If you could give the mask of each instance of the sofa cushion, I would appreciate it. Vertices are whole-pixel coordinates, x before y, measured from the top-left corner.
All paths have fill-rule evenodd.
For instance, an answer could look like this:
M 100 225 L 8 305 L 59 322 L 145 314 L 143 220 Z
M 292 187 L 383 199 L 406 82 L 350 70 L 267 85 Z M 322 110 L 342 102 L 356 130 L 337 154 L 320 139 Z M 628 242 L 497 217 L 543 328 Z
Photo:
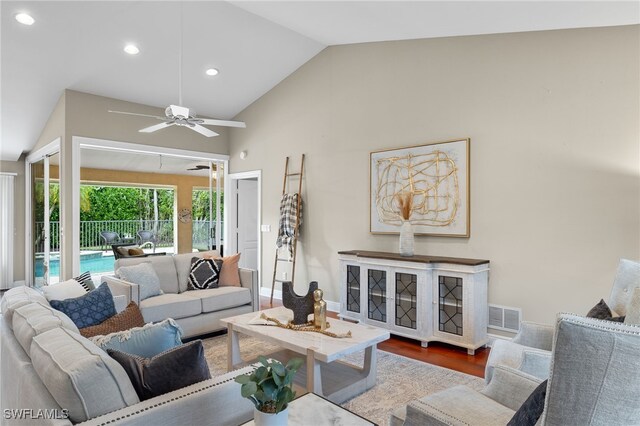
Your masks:
M 434 417 L 444 424 L 493 425 L 506 425 L 514 415 L 515 411 L 508 408 L 468 387 L 460 385 L 452 387 L 411 402 L 407 405 L 406 420 L 405 424 L 412 425 L 430 424 L 429 419 L 434 424 L 441 424 L 433 422 Z
M 55 300 L 62 300 L 79 297 L 87 293 L 86 288 L 82 286 L 79 282 L 74 279 L 71 279 L 66 281 L 42 287 L 42 290 L 44 295 L 48 301 Z
M 160 288 L 166 293 L 178 293 L 179 291 L 178 281 L 176 273 L 176 268 L 174 263 L 173 256 L 151 256 L 147 257 L 133 257 L 117 259 L 114 265 L 114 271 L 124 266 L 136 265 L 142 263 L 150 263 L 153 267 L 160 281 Z
M 108 353 L 111 357 L 121 364 L 127 373 L 140 399 L 146 400 L 211 378 L 209 368 L 204 354 L 204 350 L 201 339 L 170 349 L 150 358 L 141 357 L 124 352 L 110 349 Z
M 97 325 L 83 328 L 79 330 L 80 334 L 87 338 L 100 335 L 106 335 L 120 331 L 128 330 L 135 327 L 141 327 L 145 325 L 145 323 L 141 312 L 137 304 L 133 301 L 122 311 L 103 322 Z
M 236 307 L 251 303 L 251 294 L 249 288 L 239 287 L 228 286 L 211 289 L 197 290 L 189 291 L 182 294 L 201 301 L 203 313 L 213 312 Z
M 61 407 L 69 410 L 69 417 L 75 424 L 137 403 L 139 399 L 124 369 L 101 349 L 78 334 L 63 328 L 55 328 L 34 337 L 31 347 L 30 354 L 34 369 L 51 395 Z
M 213 251 L 190 253 L 180 254 L 172 256 L 171 257 L 174 261 L 180 293 L 187 291 L 188 282 L 192 259 L 194 257 L 201 258 L 214 256 L 219 258 L 218 252 L 214 250 Z
M 162 294 L 164 293 L 160 286 L 160 279 L 152 265 L 146 261 L 135 265 L 119 267 L 116 271 L 116 277 L 125 281 L 139 285 L 140 300 L 142 300 Z
M 79 297 L 63 300 L 50 300 L 51 307 L 65 313 L 75 324 L 79 328 L 87 327 L 99 324 L 116 314 L 115 307 L 112 294 L 107 284 L 103 283 L 96 289 Z
M 193 316 L 202 313 L 202 306 L 199 300 L 182 294 L 173 294 L 167 293 L 162 295 L 154 297 L 141 301 L 140 306 L 145 322 L 152 322 L 161 321 L 168 318 L 176 319 Z
M 77 333 L 78 329 L 70 318 L 63 313 L 41 303 L 37 302 L 22 306 L 14 311 L 12 320 L 14 335 L 27 354 L 30 352 L 31 343 L 34 337 L 51 329 L 55 328 L 62 327 Z
M 150 323 L 141 327 L 137 327 L 127 330 L 113 333 L 103 336 L 96 336 L 89 339 L 103 350 L 112 349 L 147 358 L 152 357 L 162 352 L 182 344 L 181 336 L 183 335 L 182 328 L 172 319 L 170 318 L 157 323 Z
M 12 328 L 12 317 L 15 309 L 28 304 L 36 302 L 40 302 L 45 305 L 49 304 L 45 297 L 41 293 L 36 290 L 26 286 L 19 286 L 8 290 L 4 293 L 0 301 L 0 309 L 5 320 L 9 327 Z

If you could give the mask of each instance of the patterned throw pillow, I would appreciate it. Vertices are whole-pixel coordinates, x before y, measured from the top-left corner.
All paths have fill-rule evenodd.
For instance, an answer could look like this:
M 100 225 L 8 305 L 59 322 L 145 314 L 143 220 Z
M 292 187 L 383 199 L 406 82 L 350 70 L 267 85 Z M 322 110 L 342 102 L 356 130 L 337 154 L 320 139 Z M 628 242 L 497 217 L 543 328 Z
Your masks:
M 142 314 L 138 306 L 135 302 L 130 302 L 128 306 L 121 312 L 101 323 L 97 325 L 80 329 L 79 330 L 81 335 L 88 338 L 99 335 L 106 335 L 117 332 L 131 329 L 131 328 L 144 326 L 145 322 Z
M 212 288 L 217 288 L 219 280 L 221 267 L 223 263 L 221 259 L 211 259 L 192 257 L 191 266 L 187 286 L 189 290 L 198 290 Z
M 122 366 L 127 373 L 135 390 L 141 400 L 149 399 L 211 378 L 203 347 L 201 340 L 196 340 L 161 353 L 151 358 L 145 358 L 108 348 L 107 353 Z
M 116 314 L 115 307 L 112 294 L 107 284 L 104 283 L 96 289 L 89 292 L 82 296 L 63 300 L 50 300 L 51 307 L 65 313 L 74 323 L 79 329 L 96 325 L 101 323 Z
M 86 271 L 77 277 L 72 278 L 75 280 L 88 292 L 95 289 L 95 284 L 92 279 L 90 271 Z

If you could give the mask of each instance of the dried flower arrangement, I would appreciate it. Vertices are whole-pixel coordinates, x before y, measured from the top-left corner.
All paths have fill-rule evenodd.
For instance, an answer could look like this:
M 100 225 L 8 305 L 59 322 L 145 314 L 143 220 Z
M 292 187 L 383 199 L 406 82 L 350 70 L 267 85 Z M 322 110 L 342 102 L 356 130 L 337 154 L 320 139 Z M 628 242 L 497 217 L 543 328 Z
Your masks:
M 398 206 L 398 212 L 400 216 L 404 221 L 409 220 L 412 211 L 413 203 L 413 192 L 401 192 L 396 195 L 396 202 Z

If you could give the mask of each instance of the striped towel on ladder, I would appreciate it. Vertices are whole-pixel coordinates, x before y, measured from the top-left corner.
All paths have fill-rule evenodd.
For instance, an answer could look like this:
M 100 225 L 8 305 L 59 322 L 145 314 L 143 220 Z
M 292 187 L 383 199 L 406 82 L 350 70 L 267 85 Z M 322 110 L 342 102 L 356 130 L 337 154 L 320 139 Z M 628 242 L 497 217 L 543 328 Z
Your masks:
M 281 201 L 280 212 L 279 229 L 276 244 L 278 248 L 286 248 L 291 259 L 293 256 L 293 243 L 296 227 L 299 226 L 297 215 L 298 209 L 300 209 L 300 221 L 301 223 L 302 203 L 298 193 L 294 193 L 290 194 L 284 194 Z

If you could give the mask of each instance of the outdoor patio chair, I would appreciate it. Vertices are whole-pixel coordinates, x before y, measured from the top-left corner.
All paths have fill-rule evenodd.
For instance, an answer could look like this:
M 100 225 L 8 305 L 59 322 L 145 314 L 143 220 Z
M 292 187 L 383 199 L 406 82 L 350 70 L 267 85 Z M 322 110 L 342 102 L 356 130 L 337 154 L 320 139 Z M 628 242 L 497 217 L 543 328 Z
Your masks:
M 155 253 L 156 244 L 157 242 L 157 238 L 155 232 L 147 230 L 138 230 L 137 233 L 139 241 L 139 245 L 142 246 L 147 243 L 150 243 L 153 251 Z
M 101 231 L 100 233 L 100 237 L 104 240 L 104 245 L 106 251 L 110 245 L 120 242 L 120 237 L 118 233 L 111 231 Z

